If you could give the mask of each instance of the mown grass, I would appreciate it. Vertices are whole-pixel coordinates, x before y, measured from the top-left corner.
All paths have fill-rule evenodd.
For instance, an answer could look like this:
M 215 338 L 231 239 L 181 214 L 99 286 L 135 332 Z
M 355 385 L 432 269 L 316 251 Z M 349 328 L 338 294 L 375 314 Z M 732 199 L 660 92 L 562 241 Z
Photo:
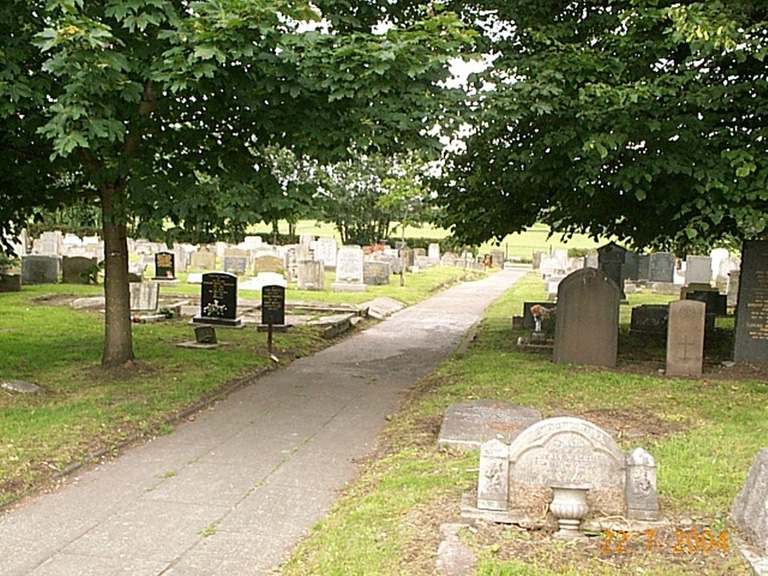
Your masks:
M 383 437 L 379 454 L 372 459 L 358 481 L 339 501 L 330 517 L 319 523 L 283 569 L 284 575 L 335 574 L 434 574 L 440 523 L 458 521 L 461 495 L 472 491 L 477 482 L 478 455 L 437 451 L 436 439 L 443 413 L 449 404 L 482 398 L 500 399 L 539 409 L 545 417 L 564 415 L 583 417 L 613 432 L 623 451 L 642 446 L 656 458 L 662 513 L 674 523 L 658 531 L 670 539 L 679 520 L 698 530 L 710 529 L 718 533 L 728 529 L 726 517 L 754 456 L 764 444 L 768 428 L 764 398 L 768 389 L 766 381 L 744 379 L 730 380 L 712 370 L 699 380 L 673 379 L 660 376 L 653 361 L 649 371 L 631 355 L 634 344 L 625 327 L 621 332 L 622 350 L 630 351 L 614 370 L 551 363 L 549 354 L 521 350 L 515 345 L 518 333 L 511 329 L 511 316 L 521 313 L 523 300 L 542 300 L 541 281 L 530 275 L 488 309 L 476 339 L 463 356 L 452 356 L 436 372 L 420 381 Z M 671 548 L 648 552 L 641 541 L 627 554 L 604 554 L 597 537 L 586 549 L 559 544 L 539 535 L 482 523 L 461 533 L 478 557 L 477 575 L 540 575 L 647 574 L 660 575 L 748 573 L 733 545 L 727 554 L 673 554 Z M 632 295 L 632 303 L 660 298 Z
M 215 350 L 195 350 L 176 347 L 178 343 L 195 340 L 187 319 L 151 324 L 135 324 L 133 329 L 134 351 L 138 361 L 135 369 L 104 371 L 100 368 L 103 338 L 103 313 L 73 309 L 67 304 L 73 297 L 101 295 L 102 287 L 66 285 L 25 286 L 22 292 L 0 294 L 0 380 L 24 380 L 44 387 L 45 394 L 25 395 L 0 390 L 0 506 L 50 480 L 52 476 L 98 452 L 108 450 L 133 437 L 169 432 L 169 419 L 188 408 L 210 399 L 230 386 L 273 366 L 266 349 L 266 336 L 251 329 L 217 331 L 222 346 Z M 333 293 L 289 291 L 288 300 L 362 302 L 385 294 L 410 305 L 429 296 L 437 288 L 464 278 L 463 270 L 436 268 L 408 276 L 405 288 L 398 285 L 372 287 L 369 292 L 344 299 Z M 274 336 L 274 348 L 282 364 L 329 345 L 316 328 L 300 326 Z M 172 292 L 199 298 L 200 286 L 182 284 L 161 289 L 161 297 Z M 259 292 L 241 293 L 240 298 L 260 298 Z

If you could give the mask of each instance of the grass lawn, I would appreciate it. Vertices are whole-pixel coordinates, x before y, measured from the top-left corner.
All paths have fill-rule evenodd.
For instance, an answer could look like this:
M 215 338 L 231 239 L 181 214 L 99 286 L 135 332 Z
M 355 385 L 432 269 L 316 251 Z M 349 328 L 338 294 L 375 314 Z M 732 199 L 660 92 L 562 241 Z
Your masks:
M 273 367 L 266 350 L 266 336 L 252 329 L 216 331 L 222 346 L 214 351 L 178 348 L 175 344 L 195 339 L 187 318 L 152 324 L 133 325 L 134 350 L 138 361 L 134 371 L 103 371 L 100 366 L 103 338 L 103 313 L 71 309 L 69 303 L 76 296 L 102 295 L 102 286 L 41 285 L 25 287 L 19 293 L 0 293 L 0 380 L 27 380 L 45 388 L 45 394 L 25 395 L 0 390 L 0 506 L 49 480 L 97 452 L 109 450 L 137 436 L 167 433 L 172 429 L 171 419 L 181 412 L 209 400 L 233 386 Z M 466 277 L 464 270 L 439 267 L 407 275 L 405 288 L 393 277 L 393 285 L 371 287 L 367 293 L 348 294 L 288 290 L 287 300 L 358 303 L 385 295 L 410 305 L 431 295 L 435 290 Z M 282 364 L 330 345 L 329 341 L 322 338 L 318 328 L 298 326 L 285 333 L 275 333 L 274 348 Z M 161 297 L 169 293 L 199 297 L 201 287 L 180 282 L 176 287 L 161 288 Z M 242 291 L 239 298 L 259 299 L 260 292 Z
M 477 482 L 478 455 L 436 450 L 436 441 L 443 413 L 449 404 L 482 398 L 507 400 L 540 410 L 544 417 L 566 415 L 584 418 L 612 432 L 624 452 L 640 445 L 651 453 L 658 463 L 658 484 L 662 513 L 671 523 L 658 529 L 654 538 L 660 549 L 648 551 L 648 534 L 630 532 L 624 547 L 598 535 L 583 547 L 554 541 L 544 534 L 479 521 L 458 533 L 478 558 L 477 575 L 518 576 L 642 574 L 655 576 L 749 574 L 730 536 L 727 513 L 743 483 L 749 466 L 768 435 L 768 422 L 765 399 L 768 388 L 764 374 L 756 378 L 721 368 L 722 341 L 707 351 L 705 374 L 700 380 L 663 378 L 664 354 L 662 344 L 633 338 L 628 331 L 628 306 L 623 306 L 619 366 L 614 370 L 550 363 L 551 354 L 519 350 L 515 343 L 521 333 L 511 330 L 511 316 L 521 313 L 523 300 L 540 300 L 545 296 L 539 278 L 528 276 L 487 310 L 476 339 L 463 356 L 453 355 L 435 373 L 419 381 L 381 439 L 378 451 L 368 462 L 356 483 L 340 498 L 329 517 L 318 524 L 282 570 L 285 576 L 367 574 L 434 575 L 436 551 L 441 540 L 439 525 L 460 520 L 459 504 L 463 494 L 472 492 Z M 708 529 L 724 545 L 691 553 L 679 545 L 680 534 L 706 534 Z M 630 296 L 630 303 L 666 301 L 670 298 L 639 294 Z

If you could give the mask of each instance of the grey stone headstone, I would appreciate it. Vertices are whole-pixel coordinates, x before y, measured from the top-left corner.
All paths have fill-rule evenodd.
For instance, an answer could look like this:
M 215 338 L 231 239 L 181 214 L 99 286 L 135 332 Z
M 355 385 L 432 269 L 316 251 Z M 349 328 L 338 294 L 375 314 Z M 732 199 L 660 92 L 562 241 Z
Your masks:
M 298 274 L 297 287 L 300 290 L 315 291 L 323 291 L 325 288 L 325 273 L 323 260 L 303 260 L 298 262 Z
M 625 299 L 624 286 L 625 258 L 626 260 L 627 249 L 622 247 L 612 242 L 604 246 L 598 248 L 598 253 L 599 267 L 605 274 L 609 278 L 614 282 L 619 289 L 620 293 L 621 299 Z
M 739 282 L 740 270 L 736 269 L 728 273 L 727 298 L 727 307 L 732 308 L 736 308 L 738 301 L 738 296 Z
M 276 256 L 269 255 L 265 255 L 256 258 L 254 262 L 254 274 L 267 273 L 277 273 L 283 275 L 285 268 L 284 260 Z
M 746 538 L 750 544 L 756 548 L 763 554 L 768 554 L 768 494 L 768 448 L 763 448 L 758 453 L 748 472 L 746 483 L 736 498 L 731 509 L 731 519 L 739 530 Z
M 625 254 L 623 272 L 623 276 L 625 280 L 635 281 L 639 280 L 639 259 L 640 257 L 636 252 L 628 250 Z
M 223 259 L 223 268 L 225 272 L 242 276 L 245 275 L 248 265 L 248 258 L 245 256 L 237 256 L 224 254 Z
M 198 251 L 190 254 L 189 268 L 196 270 L 214 270 L 216 266 L 216 256 L 214 253 L 205 251 Z
M 329 237 L 319 237 L 316 243 L 314 256 L 316 261 L 322 261 L 327 269 L 335 269 L 338 249 L 335 238 Z
M 45 255 L 29 255 L 22 258 L 22 282 L 24 285 L 37 284 L 54 284 L 58 282 L 59 275 L 61 267 L 61 259 L 59 256 Z
M 364 283 L 371 286 L 388 285 L 391 272 L 391 267 L 389 263 L 385 262 L 364 262 L 364 271 L 363 273 Z
M 706 305 L 702 302 L 690 300 L 681 300 L 670 303 L 667 340 L 666 374 L 670 376 L 685 377 L 700 377 L 702 372 L 704 340 L 705 333 Z
M 637 281 L 650 281 L 650 255 L 638 255 L 638 272 Z
M 442 447 L 451 446 L 473 450 L 478 449 L 482 443 L 492 439 L 500 440 L 508 444 L 520 433 L 530 425 L 541 420 L 541 414 L 536 410 L 516 405 L 508 402 L 493 400 L 477 400 L 466 403 L 451 405 L 446 410 L 438 439 L 438 446 Z
M 556 363 L 565 362 L 611 367 L 616 366 L 617 356 L 620 294 L 616 285 L 599 269 L 586 268 L 572 273 L 561 282 L 558 290 L 556 323 L 554 344 L 553 359 Z
M 743 258 L 739 280 L 738 302 L 736 310 L 736 317 L 734 341 L 734 361 L 762 364 L 768 364 L 768 241 L 744 241 Z
M 157 310 L 159 295 L 159 283 L 152 281 L 144 283 L 129 283 L 130 299 L 130 305 L 131 311 L 140 312 L 153 312 Z
M 598 509 L 605 515 L 623 515 L 626 508 L 626 458 L 610 435 L 594 424 L 578 418 L 559 417 L 544 420 L 532 425 L 520 434 L 509 447 L 510 502 L 511 508 L 527 508 L 534 502 L 548 502 L 549 487 L 556 484 L 585 484 L 590 486 L 589 497 L 593 509 Z
M 710 284 L 712 279 L 712 259 L 708 256 L 688 256 L 686 260 L 685 283 L 690 284 L 695 283 Z
M 652 253 L 650 257 L 649 270 L 649 279 L 651 282 L 674 283 L 675 259 L 674 254 L 666 253 Z
M 654 458 L 647 452 L 641 448 L 636 448 L 627 455 L 627 473 L 626 480 L 627 514 L 629 519 L 649 521 L 659 520 L 659 505 L 657 491 L 657 467 Z
M 437 243 L 429 243 L 428 248 L 427 257 L 431 259 L 435 259 L 440 260 L 440 245 Z
M 94 269 L 97 264 L 97 260 L 95 257 L 91 258 L 81 257 L 72 257 L 64 256 L 62 259 L 62 282 L 69 284 L 88 284 L 89 280 L 88 271 Z
M 364 279 L 364 257 L 363 250 L 358 247 L 345 246 L 338 251 L 336 269 L 336 280 L 332 286 L 333 291 L 363 291 L 367 288 L 363 281 Z
M 499 440 L 493 439 L 482 444 L 480 448 L 480 457 L 477 498 L 477 509 L 484 510 L 503 511 L 508 509 L 509 503 L 509 445 Z

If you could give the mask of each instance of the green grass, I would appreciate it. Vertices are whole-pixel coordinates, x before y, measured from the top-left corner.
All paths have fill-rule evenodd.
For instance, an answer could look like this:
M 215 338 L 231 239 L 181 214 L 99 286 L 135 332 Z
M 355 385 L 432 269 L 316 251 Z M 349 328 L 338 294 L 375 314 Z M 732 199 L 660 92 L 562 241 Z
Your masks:
M 638 358 L 622 357 L 616 370 L 551 363 L 551 354 L 523 351 L 514 344 L 519 334 L 511 329 L 511 316 L 522 313 L 522 301 L 543 299 L 542 282 L 531 274 L 488 309 L 474 342 L 463 356 L 454 355 L 433 374 L 420 381 L 382 439 L 381 457 L 371 461 L 359 480 L 340 501 L 329 518 L 319 524 L 282 571 L 284 575 L 335 574 L 434 574 L 434 555 L 440 540 L 439 523 L 457 521 L 460 497 L 473 489 L 477 481 L 477 455 L 437 452 L 436 433 L 447 405 L 479 398 L 500 399 L 539 409 L 545 418 L 557 415 L 580 416 L 617 432 L 619 445 L 626 451 L 641 445 L 656 458 L 662 513 L 671 519 L 693 518 L 698 529 L 727 530 L 726 516 L 756 453 L 763 446 L 768 430 L 765 415 L 766 382 L 754 380 L 731 381 L 706 376 L 698 380 L 674 379 L 659 376 L 651 359 L 652 370 L 637 370 Z M 599 542 L 585 551 L 513 530 L 480 525 L 477 536 L 465 530 L 462 535 L 479 557 L 477 575 L 540 575 L 644 574 L 663 575 L 702 574 L 748 574 L 734 550 L 724 557 L 699 553 L 685 556 L 646 551 L 641 543 L 627 554 L 607 556 L 601 552 Z M 621 350 L 632 351 L 638 344 L 623 326 Z M 639 294 L 630 296 L 630 302 L 662 302 L 670 298 Z M 377 567 L 366 573 L 364 565 Z

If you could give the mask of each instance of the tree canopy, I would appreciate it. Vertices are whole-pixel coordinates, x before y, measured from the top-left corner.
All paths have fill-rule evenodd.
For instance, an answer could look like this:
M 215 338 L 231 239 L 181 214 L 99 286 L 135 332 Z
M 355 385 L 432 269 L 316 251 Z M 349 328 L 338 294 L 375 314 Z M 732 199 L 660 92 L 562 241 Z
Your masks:
M 448 155 L 440 197 L 457 235 L 474 243 L 520 230 L 539 221 L 562 233 L 586 232 L 594 236 L 615 237 L 637 246 L 676 247 L 709 244 L 724 238 L 760 238 L 767 234 L 768 188 L 768 76 L 768 5 L 763 0 L 703 1 L 637 0 L 531 1 L 471 0 L 450 4 L 483 33 L 484 50 L 493 64 L 475 77 L 470 104 L 474 109 L 464 146 Z
M 264 151 L 276 145 L 324 159 L 342 158 L 353 144 L 362 149 L 386 150 L 412 146 L 437 146 L 432 126 L 450 124 L 450 91 L 437 84 L 449 74 L 445 63 L 469 38 L 456 17 L 419 0 L 395 4 L 382 0 L 323 0 L 311 3 L 280 0 L 7 0 L 0 11 L 0 146 L 6 166 L 0 177 L 0 231 L 13 234 L 37 208 L 66 205 L 76 199 L 91 198 L 102 207 L 105 245 L 106 334 L 103 364 L 121 364 L 133 358 L 128 308 L 126 222 L 136 220 L 148 230 L 156 231 L 162 222 L 225 234 L 264 219 L 270 200 L 283 195 Z

